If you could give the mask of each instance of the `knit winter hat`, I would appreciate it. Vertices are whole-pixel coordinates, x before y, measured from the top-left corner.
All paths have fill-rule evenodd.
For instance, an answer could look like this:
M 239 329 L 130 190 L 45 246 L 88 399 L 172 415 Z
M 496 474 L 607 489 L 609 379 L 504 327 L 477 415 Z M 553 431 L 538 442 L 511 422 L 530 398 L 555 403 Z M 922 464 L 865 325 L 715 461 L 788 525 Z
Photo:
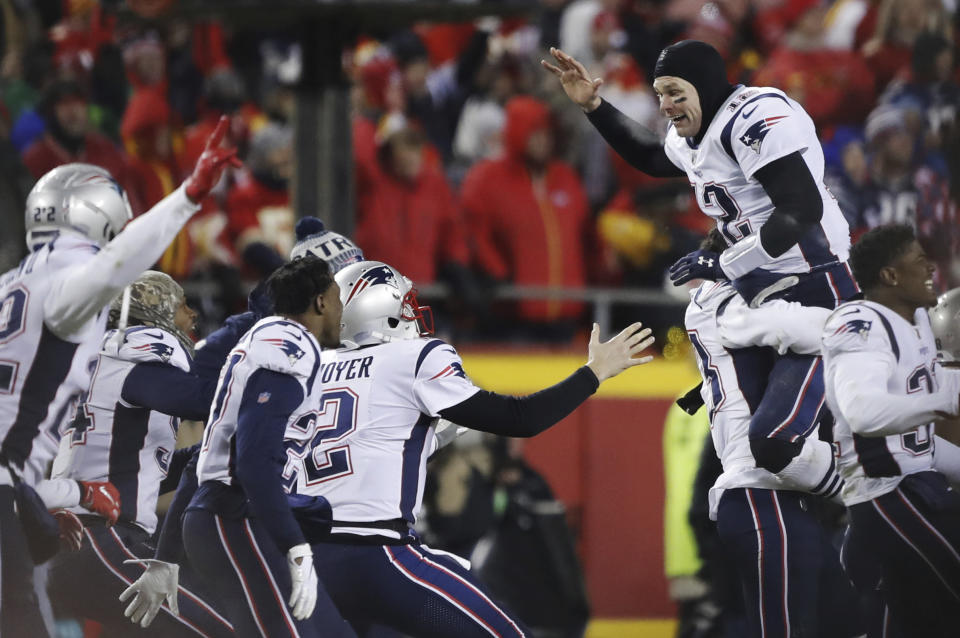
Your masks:
M 348 238 L 338 233 L 326 230 L 322 220 L 315 217 L 305 217 L 298 220 L 295 230 L 296 234 L 296 243 L 293 248 L 290 255 L 291 260 L 311 254 L 327 262 L 333 274 L 347 265 L 365 260 L 362 250 Z

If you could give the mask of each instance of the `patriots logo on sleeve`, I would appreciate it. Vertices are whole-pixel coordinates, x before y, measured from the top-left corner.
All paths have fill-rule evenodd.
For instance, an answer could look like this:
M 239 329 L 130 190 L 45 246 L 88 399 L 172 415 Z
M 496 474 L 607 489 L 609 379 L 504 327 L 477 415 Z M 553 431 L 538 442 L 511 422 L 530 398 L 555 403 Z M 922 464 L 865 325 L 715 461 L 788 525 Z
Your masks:
M 466 379 L 466 374 L 459 362 L 452 362 L 442 370 L 431 378 L 430 380 L 432 380 L 455 376 Z
M 263 341 L 281 349 L 286 354 L 291 365 L 294 364 L 306 355 L 305 351 L 298 346 L 292 341 L 286 339 L 276 338 L 271 338 L 267 339 L 263 339 Z
M 159 357 L 165 362 L 169 361 L 174 353 L 174 348 L 168 344 L 156 342 L 151 342 L 137 346 L 134 346 L 133 349 L 141 352 L 153 354 Z
M 857 334 L 863 338 L 867 338 L 873 321 L 858 319 L 848 320 L 848 321 L 837 329 L 833 334 L 834 336 L 842 334 Z
M 759 155 L 763 140 L 771 128 L 782 120 L 788 116 L 771 116 L 763 119 L 751 125 L 743 135 L 738 139 L 745 145 L 750 148 Z

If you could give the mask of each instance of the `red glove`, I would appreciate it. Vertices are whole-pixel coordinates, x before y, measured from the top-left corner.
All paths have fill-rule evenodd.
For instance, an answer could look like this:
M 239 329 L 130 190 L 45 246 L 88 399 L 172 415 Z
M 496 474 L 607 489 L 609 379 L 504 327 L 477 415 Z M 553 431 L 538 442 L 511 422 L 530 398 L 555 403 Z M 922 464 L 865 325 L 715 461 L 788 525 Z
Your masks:
M 108 526 L 114 524 L 118 519 L 120 511 L 120 497 L 116 488 L 109 482 L 88 482 L 78 481 L 81 491 L 80 505 L 92 512 L 100 515 L 107 519 Z
M 203 151 L 196 163 L 192 173 L 185 181 L 185 191 L 188 198 L 194 203 L 199 203 L 210 191 L 218 181 L 227 164 L 241 168 L 242 164 L 236 156 L 236 149 L 230 146 L 226 147 L 220 147 L 229 127 L 229 120 L 227 116 L 222 116 L 214 130 L 207 140 Z
M 62 548 L 67 551 L 78 551 L 82 546 L 83 524 L 76 515 L 69 511 L 64 509 L 59 509 L 51 511 L 59 526 L 60 534 L 60 543 Z

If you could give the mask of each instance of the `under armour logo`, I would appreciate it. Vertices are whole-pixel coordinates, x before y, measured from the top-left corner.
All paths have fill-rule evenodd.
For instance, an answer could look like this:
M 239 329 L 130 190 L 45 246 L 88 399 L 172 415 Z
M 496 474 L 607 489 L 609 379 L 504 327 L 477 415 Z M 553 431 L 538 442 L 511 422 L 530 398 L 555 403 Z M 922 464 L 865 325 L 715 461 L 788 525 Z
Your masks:
M 714 259 L 705 257 L 701 255 L 698 259 L 698 265 L 704 265 L 712 269 L 713 265 Z

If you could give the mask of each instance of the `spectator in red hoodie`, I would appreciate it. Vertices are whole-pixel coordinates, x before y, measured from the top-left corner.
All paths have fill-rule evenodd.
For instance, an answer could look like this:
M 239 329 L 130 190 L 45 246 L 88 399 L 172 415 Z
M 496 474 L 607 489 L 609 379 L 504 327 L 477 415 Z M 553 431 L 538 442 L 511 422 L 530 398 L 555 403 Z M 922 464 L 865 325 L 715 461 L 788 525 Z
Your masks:
M 376 133 L 378 167 L 366 188 L 357 192 L 357 223 L 355 238 L 357 244 L 363 246 L 367 258 L 389 263 L 418 284 L 435 282 L 450 269 L 465 270 L 469 261 L 464 225 L 441 167 L 429 158 L 423 133 L 411 125 L 400 113 L 392 113 L 384 118 Z
M 77 83 L 70 81 L 58 81 L 47 88 L 41 101 L 40 112 L 46 126 L 45 134 L 30 145 L 23 153 L 23 163 L 36 179 L 59 165 L 74 162 L 83 162 L 100 166 L 109 171 L 127 192 L 134 213 L 144 212 L 141 195 L 130 175 L 128 157 L 108 139 L 92 129 L 89 119 L 87 95 Z
M 587 199 L 579 177 L 569 165 L 554 158 L 550 111 L 545 104 L 531 97 L 519 96 L 507 102 L 504 140 L 505 154 L 501 159 L 483 161 L 474 166 L 466 176 L 462 188 L 462 204 L 475 246 L 475 263 L 492 279 L 521 285 L 560 287 L 580 287 L 585 284 L 586 272 L 584 252 L 589 222 Z M 516 314 L 529 330 L 520 330 L 537 337 L 558 340 L 569 338 L 583 309 L 583 303 L 550 299 L 544 301 L 524 300 L 517 303 Z

